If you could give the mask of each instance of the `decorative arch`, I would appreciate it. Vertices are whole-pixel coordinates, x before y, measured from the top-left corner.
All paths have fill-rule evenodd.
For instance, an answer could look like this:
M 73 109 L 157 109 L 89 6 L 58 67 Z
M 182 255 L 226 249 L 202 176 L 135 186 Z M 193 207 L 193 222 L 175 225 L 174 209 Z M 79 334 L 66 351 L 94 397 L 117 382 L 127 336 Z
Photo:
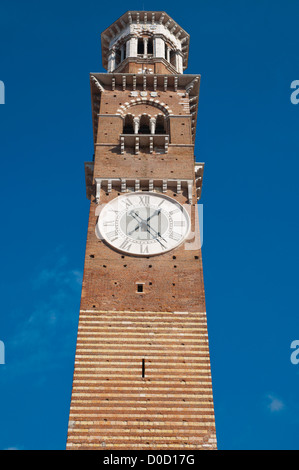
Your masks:
M 135 106 L 137 105 L 144 104 L 158 108 L 160 110 L 167 116 L 173 115 L 173 113 L 169 106 L 163 102 L 158 101 L 160 100 L 148 99 L 137 98 L 135 99 L 129 101 L 131 102 L 127 102 L 118 109 L 116 113 L 120 115 L 124 118 L 124 116 L 129 113 L 127 112 L 130 108 Z M 131 110 L 129 111 L 133 114 Z

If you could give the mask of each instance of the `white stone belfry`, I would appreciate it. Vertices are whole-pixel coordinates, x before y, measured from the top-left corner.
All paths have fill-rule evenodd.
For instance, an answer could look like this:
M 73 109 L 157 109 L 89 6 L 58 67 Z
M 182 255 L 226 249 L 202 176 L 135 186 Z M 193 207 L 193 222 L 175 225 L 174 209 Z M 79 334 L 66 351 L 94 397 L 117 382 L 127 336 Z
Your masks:
M 110 73 L 118 71 L 121 65 L 131 59 L 138 59 L 142 64 L 142 59 L 152 60 L 159 59 L 165 61 L 165 64 L 172 73 L 182 74 L 187 67 L 190 36 L 168 15 L 164 12 L 160 12 L 128 11 L 101 34 L 102 44 L 102 55 L 104 68 Z

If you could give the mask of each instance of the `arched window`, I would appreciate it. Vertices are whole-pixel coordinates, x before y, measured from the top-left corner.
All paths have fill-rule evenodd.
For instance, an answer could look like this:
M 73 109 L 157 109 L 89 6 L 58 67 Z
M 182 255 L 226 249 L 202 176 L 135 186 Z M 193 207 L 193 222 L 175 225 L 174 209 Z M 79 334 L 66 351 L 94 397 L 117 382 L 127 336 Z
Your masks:
M 158 134 L 164 134 L 166 133 L 165 124 L 165 119 L 163 115 L 158 115 L 156 121 L 156 128 L 155 133 Z
M 139 135 L 140 134 L 150 134 L 150 117 L 147 115 L 142 115 L 140 119 Z
M 123 130 L 123 134 L 134 134 L 133 120 L 133 116 L 129 114 L 125 116 Z

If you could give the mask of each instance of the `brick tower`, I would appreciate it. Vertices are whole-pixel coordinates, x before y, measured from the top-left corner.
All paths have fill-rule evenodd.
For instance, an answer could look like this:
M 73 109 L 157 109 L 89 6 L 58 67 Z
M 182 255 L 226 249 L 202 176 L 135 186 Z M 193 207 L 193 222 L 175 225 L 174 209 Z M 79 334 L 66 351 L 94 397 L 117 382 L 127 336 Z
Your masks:
M 216 449 L 216 442 L 214 414 L 197 203 L 201 193 L 204 163 L 195 163 L 194 146 L 200 79 L 198 75 L 182 74 L 188 63 L 189 35 L 164 12 L 131 11 L 124 14 L 101 34 L 103 66 L 108 72 L 90 74 L 95 155 L 93 161 L 85 163 L 87 196 L 90 200 L 90 210 L 68 433 L 67 449 L 137 450 L 200 449 Z

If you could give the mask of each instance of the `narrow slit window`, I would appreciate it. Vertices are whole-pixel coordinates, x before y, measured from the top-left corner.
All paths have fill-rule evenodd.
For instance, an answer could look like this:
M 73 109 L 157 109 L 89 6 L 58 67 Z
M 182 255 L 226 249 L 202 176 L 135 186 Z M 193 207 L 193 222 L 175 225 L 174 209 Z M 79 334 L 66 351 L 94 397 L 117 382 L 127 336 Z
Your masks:
M 140 55 L 144 54 L 144 45 L 143 38 L 139 38 L 138 41 L 138 48 L 137 52 L 139 56 Z
M 139 293 L 143 293 L 143 284 L 137 284 L 137 292 Z
M 146 377 L 145 376 L 145 359 L 142 359 L 142 378 Z
M 148 54 L 153 54 L 153 40 L 151 37 L 148 41 Z

